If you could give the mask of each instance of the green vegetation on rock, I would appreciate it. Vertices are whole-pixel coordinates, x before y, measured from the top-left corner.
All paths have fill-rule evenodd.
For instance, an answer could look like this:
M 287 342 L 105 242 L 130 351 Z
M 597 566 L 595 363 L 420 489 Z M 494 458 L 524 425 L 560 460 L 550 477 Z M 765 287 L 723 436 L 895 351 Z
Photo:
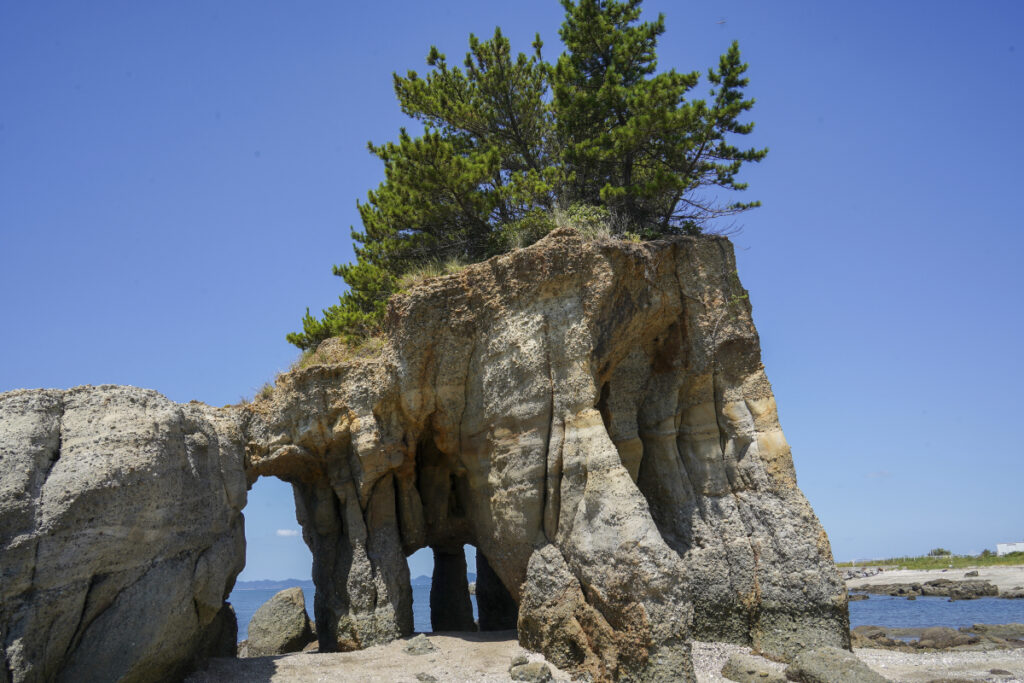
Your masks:
M 288 341 L 306 351 L 333 335 L 353 342 L 376 334 L 389 296 L 402 288 L 402 276 L 427 264 L 471 263 L 533 243 L 573 213 L 584 224 L 598 216 L 606 233 L 634 240 L 701 232 L 715 219 L 757 207 L 758 202 L 722 202 L 714 190 L 743 190 L 747 186 L 735 178 L 744 163 L 761 161 L 768 150 L 733 146 L 732 138 L 750 133 L 754 125 L 738 121 L 755 103 L 743 95 L 746 67 L 734 42 L 707 76 L 711 86 L 708 100 L 687 98 L 700 79 L 699 72 L 657 71 L 656 44 L 665 29 L 664 17 L 640 23 L 640 0 L 561 0 L 567 14 L 559 33 L 565 49 L 554 64 L 544 61 L 539 34 L 530 54 L 513 55 L 509 41 L 498 28 L 489 40 L 469 36 L 469 51 L 459 68 L 435 47 L 429 50 L 425 77 L 413 71 L 394 77 L 394 89 L 403 112 L 423 127 L 419 135 L 402 128 L 396 141 L 367 146 L 384 164 L 385 180 L 358 205 L 363 230 L 353 232 L 357 262 L 333 267 L 350 288 L 319 318 L 306 311 L 302 332 L 288 334 Z

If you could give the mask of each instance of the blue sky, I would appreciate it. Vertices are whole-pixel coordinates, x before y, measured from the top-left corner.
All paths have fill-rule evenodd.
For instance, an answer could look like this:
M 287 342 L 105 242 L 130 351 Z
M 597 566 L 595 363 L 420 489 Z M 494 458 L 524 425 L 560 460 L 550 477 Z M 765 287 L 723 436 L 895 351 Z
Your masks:
M 802 487 L 822 521 L 839 559 L 923 553 L 938 545 L 965 553 L 1024 538 L 1020 489 L 1024 474 L 1016 391 L 1024 382 L 1020 212 L 1024 6 L 1017 2 L 843 3 L 646 1 L 647 16 L 665 11 L 668 29 L 658 49 L 662 67 L 705 71 L 736 38 L 750 67 L 755 144 L 770 146 L 769 157 L 744 175 L 763 207 L 745 215 L 736 243 L 740 275 L 751 296 L 766 364 Z M 404 122 L 391 91 L 391 72 L 419 69 L 432 42 L 454 59 L 465 51 L 469 32 L 488 37 L 498 24 L 522 51 L 540 30 L 549 58 L 557 54 L 561 9 L 556 1 L 416 3 L 379 1 L 360 8 L 333 2 L 0 3 L 0 389 L 115 383 L 155 388 L 174 400 L 226 404 L 253 393 L 298 355 L 284 340 L 308 305 L 315 311 L 334 303 L 341 284 L 329 267 L 352 257 L 348 228 L 358 220 L 354 203 L 382 178 L 364 144 L 393 139 Z M 310 558 L 299 537 L 276 532 L 297 529 L 288 486 L 260 481 L 246 510 L 250 559 L 242 578 L 307 577 Z M 425 574 L 428 563 L 419 555 L 411 571 Z

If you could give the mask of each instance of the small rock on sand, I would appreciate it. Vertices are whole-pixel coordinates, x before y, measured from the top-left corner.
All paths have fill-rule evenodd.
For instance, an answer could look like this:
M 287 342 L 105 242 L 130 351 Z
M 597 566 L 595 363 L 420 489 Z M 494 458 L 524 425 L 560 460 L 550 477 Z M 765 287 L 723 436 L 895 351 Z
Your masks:
M 760 657 L 738 653 L 731 656 L 721 671 L 723 677 L 738 683 L 786 683 L 786 677 L 771 667 L 768 661 Z
M 802 683 L 887 683 L 886 679 L 871 669 L 855 655 L 848 651 L 833 647 L 823 647 L 802 652 L 797 655 L 785 672 L 788 679 Z
M 413 655 L 424 655 L 438 650 L 422 632 L 410 640 L 404 647 L 404 652 Z
M 550 667 L 546 664 L 542 662 L 528 662 L 524 664 L 514 665 L 510 668 L 509 672 L 513 681 L 521 681 L 529 683 L 545 683 L 552 681 L 552 677 Z

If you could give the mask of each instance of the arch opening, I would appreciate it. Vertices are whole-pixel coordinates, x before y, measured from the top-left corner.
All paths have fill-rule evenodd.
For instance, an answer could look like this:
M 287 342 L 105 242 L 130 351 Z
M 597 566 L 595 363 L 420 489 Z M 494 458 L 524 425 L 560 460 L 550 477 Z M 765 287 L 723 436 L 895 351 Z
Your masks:
M 402 529 L 407 556 L 427 547 L 433 560 L 429 593 L 429 622 L 431 631 L 465 632 L 515 629 L 519 608 L 479 547 L 477 535 L 487 533 L 491 520 L 479 518 L 488 513 L 471 484 L 472 473 L 457 453 L 443 452 L 432 432 L 419 439 L 415 453 L 415 491 L 422 514 L 422 528 Z M 414 611 L 423 616 L 423 607 L 414 606 Z M 476 569 L 471 579 L 468 569 Z M 420 600 L 425 597 L 420 587 Z M 417 591 L 414 586 L 414 603 Z
M 237 578 L 228 600 L 235 611 L 238 627 L 238 642 L 246 640 L 249 621 L 258 608 L 280 590 L 293 587 L 301 587 L 305 598 L 307 615 L 312 619 L 315 593 L 311 572 L 313 561 L 312 552 L 303 540 L 301 528 L 297 521 L 293 490 L 290 484 L 275 476 L 263 476 L 255 480 L 249 489 L 244 510 L 246 529 L 245 566 Z

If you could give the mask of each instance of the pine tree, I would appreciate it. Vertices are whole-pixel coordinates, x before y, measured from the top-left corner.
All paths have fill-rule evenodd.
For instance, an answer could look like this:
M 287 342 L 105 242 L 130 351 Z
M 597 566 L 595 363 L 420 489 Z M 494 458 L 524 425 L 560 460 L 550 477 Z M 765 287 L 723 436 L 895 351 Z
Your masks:
M 426 57 L 431 71 L 422 78 L 414 71 L 394 76 L 394 88 L 403 112 L 424 127 L 418 136 L 402 128 L 397 141 L 367 147 L 384 163 L 385 180 L 358 205 L 363 231 L 352 230 L 357 262 L 333 267 L 350 289 L 318 319 L 306 310 L 302 332 L 289 334 L 288 341 L 303 349 L 313 348 L 326 338 L 340 335 L 352 342 L 373 333 L 402 275 L 427 263 L 456 259 L 472 263 L 538 238 L 553 226 L 551 211 L 558 206 L 594 207 L 615 217 L 615 223 L 646 236 L 700 232 L 715 219 L 759 206 L 758 202 L 720 203 L 712 189 L 743 190 L 747 186 L 735 179 L 744 162 L 760 162 L 768 150 L 740 149 L 729 141 L 750 132 L 754 124 L 738 122 L 755 101 L 743 97 L 746 67 L 735 42 L 709 73 L 711 102 L 686 97 L 699 81 L 699 73 L 657 72 L 656 39 L 666 31 L 663 15 L 653 22 L 639 22 L 641 0 L 561 0 L 567 16 L 559 33 L 566 49 L 554 65 L 543 61 L 539 35 L 530 54 L 512 55 L 510 43 L 498 29 L 486 42 L 471 35 L 462 68 L 453 65 L 433 46 Z
M 702 100 L 686 100 L 687 93 L 699 82 L 698 72 L 682 74 L 672 70 L 657 74 L 656 44 L 665 27 L 663 14 L 654 22 L 638 23 L 641 0 L 579 0 L 561 0 L 567 14 L 559 35 L 567 48 L 554 69 L 554 109 L 559 141 L 564 148 L 563 165 L 571 174 L 563 193 L 569 201 L 605 206 L 629 224 L 651 235 L 681 232 L 697 233 L 715 217 L 729 215 L 759 205 L 755 202 L 722 205 L 697 193 L 710 184 L 737 191 L 746 187 L 734 179 L 743 161 L 760 161 L 768 150 L 740 150 L 724 142 L 726 134 L 749 134 L 753 124 L 739 124 L 736 117 L 753 106 L 753 100 L 744 100 L 741 89 L 748 84 L 735 42 L 708 76 L 717 89 L 711 93 L 715 100 L 710 106 Z

